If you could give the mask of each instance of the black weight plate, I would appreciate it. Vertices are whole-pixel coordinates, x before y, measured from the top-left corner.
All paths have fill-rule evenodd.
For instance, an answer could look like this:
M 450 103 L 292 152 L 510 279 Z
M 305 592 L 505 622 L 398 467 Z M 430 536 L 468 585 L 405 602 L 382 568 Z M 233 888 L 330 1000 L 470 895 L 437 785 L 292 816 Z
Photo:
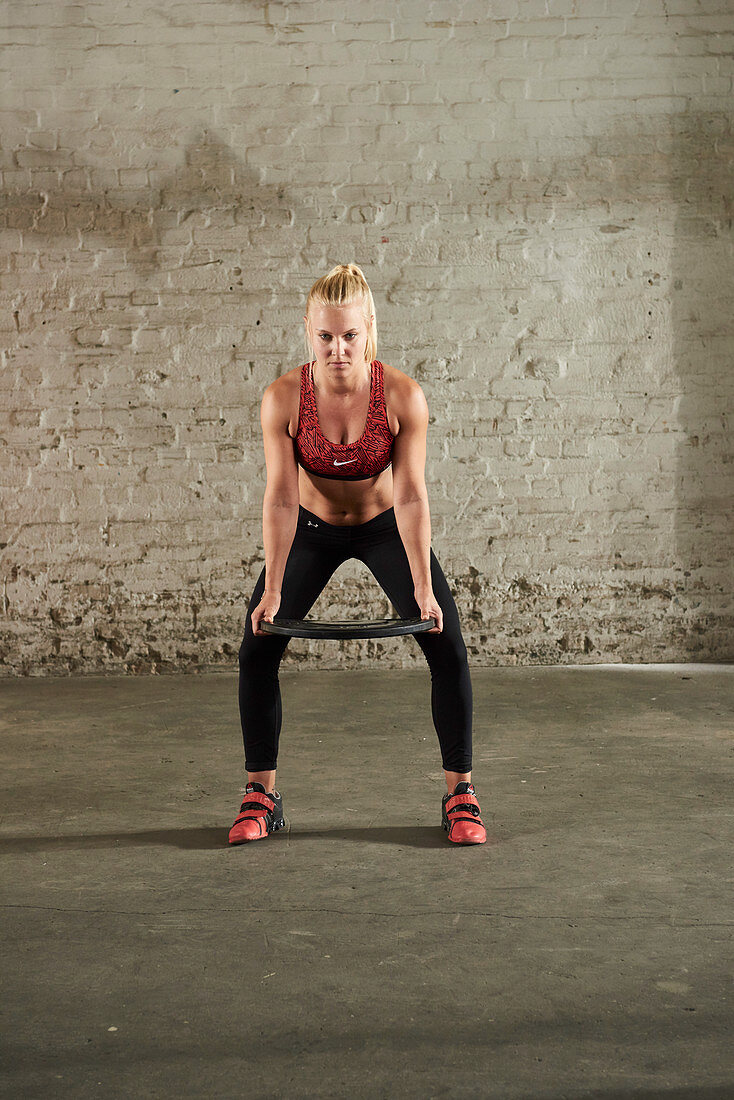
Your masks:
M 261 621 L 261 628 L 265 633 L 283 635 L 302 638 L 344 640 L 349 639 L 382 638 L 424 632 L 436 626 L 435 618 L 424 620 L 418 618 L 408 619 L 388 619 L 365 621 L 324 621 L 288 619 L 280 619 L 276 617 L 273 622 Z

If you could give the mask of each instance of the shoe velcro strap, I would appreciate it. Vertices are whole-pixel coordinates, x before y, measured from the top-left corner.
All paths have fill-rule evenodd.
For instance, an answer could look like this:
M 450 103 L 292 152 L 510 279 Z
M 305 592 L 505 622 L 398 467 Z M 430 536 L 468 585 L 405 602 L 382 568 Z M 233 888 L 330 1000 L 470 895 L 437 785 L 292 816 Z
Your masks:
M 249 814 L 239 815 L 233 824 L 233 827 L 238 825 L 245 821 L 252 820 L 266 823 L 268 817 L 264 814 L 251 813 L 253 814 Z
M 237 824 L 244 820 L 262 820 L 275 816 L 269 811 L 261 806 L 249 808 L 245 805 L 241 810 L 235 823 Z M 248 811 L 243 813 L 243 810 Z
M 270 812 L 274 811 L 275 807 L 275 801 L 272 796 L 255 791 L 251 792 L 247 792 L 241 806 L 241 810 L 249 807 L 256 808 L 255 803 L 260 804 L 266 808 Z
M 452 813 L 450 820 L 452 824 L 457 821 L 463 820 L 467 820 L 481 824 L 482 824 L 480 816 L 464 812 L 465 813 L 460 812 Z
M 446 812 L 448 813 L 460 807 L 470 808 L 474 805 L 479 811 L 479 803 L 475 796 L 467 793 L 452 796 L 447 801 L 445 805 Z

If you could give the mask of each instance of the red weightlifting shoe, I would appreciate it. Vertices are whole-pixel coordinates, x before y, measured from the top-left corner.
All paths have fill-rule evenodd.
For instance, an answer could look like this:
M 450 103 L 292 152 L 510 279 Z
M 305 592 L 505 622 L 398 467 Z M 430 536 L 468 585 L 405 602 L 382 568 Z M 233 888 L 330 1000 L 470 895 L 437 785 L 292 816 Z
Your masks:
M 442 826 L 448 833 L 448 839 L 455 844 L 482 844 L 486 842 L 486 831 L 480 816 L 480 808 L 472 783 L 464 781 L 457 784 L 453 793 L 444 795 L 442 801 Z
M 234 845 L 262 838 L 284 826 L 282 796 L 275 792 L 268 794 L 261 783 L 248 783 L 239 813 L 229 832 L 229 844 Z

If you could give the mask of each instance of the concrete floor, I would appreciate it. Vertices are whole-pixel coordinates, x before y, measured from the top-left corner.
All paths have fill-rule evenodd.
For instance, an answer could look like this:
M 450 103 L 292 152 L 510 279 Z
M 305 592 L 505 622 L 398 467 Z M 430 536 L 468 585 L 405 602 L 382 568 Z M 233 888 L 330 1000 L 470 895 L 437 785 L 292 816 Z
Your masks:
M 225 842 L 244 784 L 234 676 L 221 674 L 140 678 L 93 677 L 2 681 L 3 1027 L 3 1097 L 404 1098 L 657 1098 L 734 1098 L 732 971 L 732 752 L 734 725 L 734 665 L 475 668 L 475 782 L 491 842 L 482 847 L 453 848 L 439 826 L 443 776 L 430 714 L 428 671 L 343 672 L 289 671 L 283 675 L 284 718 L 279 775 L 288 828 L 259 843 L 230 849 Z

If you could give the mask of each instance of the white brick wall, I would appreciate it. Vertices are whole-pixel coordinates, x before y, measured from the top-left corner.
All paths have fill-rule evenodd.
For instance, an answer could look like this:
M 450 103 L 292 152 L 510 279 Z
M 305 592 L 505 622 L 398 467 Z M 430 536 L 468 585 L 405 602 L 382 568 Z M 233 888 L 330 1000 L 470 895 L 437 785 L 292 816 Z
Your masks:
M 5 8 L 6 95 L 1 113 L 3 218 L 0 410 L 2 520 L 0 672 L 160 671 L 211 666 L 234 668 L 249 594 L 262 565 L 260 514 L 265 475 L 257 412 L 262 391 L 272 378 L 302 361 L 302 302 L 311 283 L 335 262 L 357 261 L 370 279 L 378 311 L 381 357 L 420 380 L 431 409 L 427 471 L 436 551 L 455 591 L 474 664 L 722 659 L 734 657 L 731 558 L 734 256 L 732 246 L 734 13 L 728 0 L 480 0 L 358 4 L 353 0 L 275 3 L 77 4 L 9 0 Z M 423 662 L 413 642 L 293 644 L 285 661 L 338 664 Z M 360 565 L 340 569 L 313 614 L 389 614 L 391 606 Z

